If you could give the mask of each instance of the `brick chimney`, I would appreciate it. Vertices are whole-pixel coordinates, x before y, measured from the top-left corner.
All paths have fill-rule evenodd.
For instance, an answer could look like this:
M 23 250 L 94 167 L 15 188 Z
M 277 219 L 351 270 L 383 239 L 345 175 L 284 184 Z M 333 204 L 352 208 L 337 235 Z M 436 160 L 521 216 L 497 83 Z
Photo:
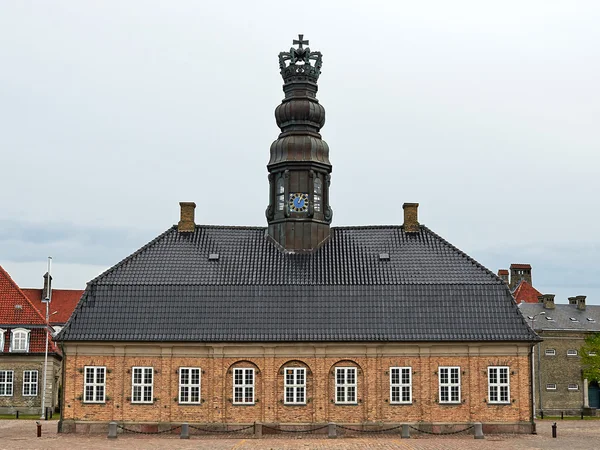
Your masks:
M 519 284 L 522 279 L 532 285 L 532 270 L 531 265 L 527 264 L 511 264 L 510 269 L 510 288 L 513 289 Z
M 499 269 L 497 275 L 507 284 L 509 284 L 509 271 L 506 269 Z
M 42 292 L 41 299 L 42 300 L 49 298 L 51 290 L 52 276 L 47 273 L 49 272 L 47 272 L 43 275 L 44 281 L 43 288 Z
M 193 202 L 180 202 L 180 220 L 178 224 L 178 231 L 184 233 L 189 233 L 195 231 L 195 212 L 196 204 Z
M 417 233 L 420 229 L 420 225 L 418 221 L 418 203 L 403 203 L 404 215 L 404 221 L 403 228 L 406 233 Z
M 544 294 L 540 296 L 538 296 L 538 301 L 539 303 L 543 303 L 545 309 L 555 309 L 555 305 L 554 301 L 555 295 L 553 294 Z

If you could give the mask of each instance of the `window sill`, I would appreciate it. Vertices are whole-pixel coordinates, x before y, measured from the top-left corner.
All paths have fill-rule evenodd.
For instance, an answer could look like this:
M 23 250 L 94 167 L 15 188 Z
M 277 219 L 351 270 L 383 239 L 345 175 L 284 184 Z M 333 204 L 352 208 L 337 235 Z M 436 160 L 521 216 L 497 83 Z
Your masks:
M 441 406 L 459 406 L 463 404 L 463 402 L 439 402 L 437 403 Z
M 509 402 L 491 402 L 489 401 L 487 402 L 488 406 L 509 406 L 513 403 Z
M 287 407 L 303 407 L 307 405 L 307 403 L 285 403 L 284 401 L 283 405 Z
M 390 402 L 389 404 L 392 406 L 409 406 L 413 405 L 413 404 L 412 400 L 411 402 Z
M 106 404 L 106 401 L 82 401 L 83 404 L 94 405 L 102 404 Z
M 133 402 L 132 400 L 131 405 L 145 406 L 143 405 L 152 405 L 156 402 Z
M 256 402 L 252 402 L 254 403 L 232 403 L 233 406 L 243 406 L 241 407 L 247 406 L 245 407 L 251 406 L 255 406 L 256 404 Z
M 359 406 L 359 404 L 358 402 L 352 403 L 339 403 L 335 402 L 334 405 L 337 406 Z
M 177 402 L 178 406 L 203 406 L 201 405 L 205 402 Z

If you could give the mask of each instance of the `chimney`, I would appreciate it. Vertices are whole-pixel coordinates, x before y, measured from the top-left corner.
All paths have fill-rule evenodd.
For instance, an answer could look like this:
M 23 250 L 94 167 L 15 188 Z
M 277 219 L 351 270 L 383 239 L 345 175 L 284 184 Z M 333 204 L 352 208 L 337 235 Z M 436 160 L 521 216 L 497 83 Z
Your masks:
M 509 284 L 509 271 L 506 269 L 499 269 L 497 274 L 499 278 L 500 278 L 507 284 Z
M 584 310 L 586 309 L 586 305 L 585 300 L 586 300 L 586 296 L 581 295 L 575 297 L 577 308 L 579 310 Z
M 404 215 L 404 221 L 403 228 L 406 233 L 416 233 L 420 231 L 420 225 L 418 221 L 418 203 L 403 203 Z
M 555 309 L 555 305 L 554 301 L 555 295 L 553 294 L 544 294 L 540 296 L 538 296 L 538 301 L 539 303 L 543 303 L 544 307 L 544 309 Z
M 196 204 L 193 202 L 180 202 L 180 220 L 178 224 L 178 231 L 182 233 L 189 233 L 195 231 L 195 212 Z
M 527 264 L 511 264 L 510 269 L 510 288 L 513 289 L 519 284 L 521 280 L 525 281 L 532 285 L 532 270 L 531 265 Z
M 52 276 L 47 273 L 49 272 L 47 272 L 43 275 L 44 281 L 41 299 L 42 300 L 49 298 L 52 287 L 51 288 Z

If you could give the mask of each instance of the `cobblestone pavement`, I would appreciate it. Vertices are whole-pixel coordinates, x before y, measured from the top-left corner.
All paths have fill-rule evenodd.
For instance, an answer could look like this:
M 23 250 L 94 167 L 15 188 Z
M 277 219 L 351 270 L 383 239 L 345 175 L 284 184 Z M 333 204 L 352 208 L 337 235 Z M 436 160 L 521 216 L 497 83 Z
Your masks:
M 399 435 L 344 437 L 329 439 L 323 436 L 285 436 L 265 437 L 257 440 L 251 436 L 219 437 L 192 436 L 190 440 L 182 440 L 176 435 L 164 435 L 156 436 L 129 434 L 120 436 L 115 440 L 108 440 L 105 435 L 56 434 L 56 421 L 42 422 L 42 438 L 36 438 L 36 421 L 18 420 L 0 420 L 0 449 L 58 449 L 62 450 L 75 449 L 163 449 L 260 450 L 278 449 L 285 450 L 308 450 L 331 449 L 356 450 L 368 449 L 387 450 L 395 449 L 436 450 L 505 449 L 526 450 L 541 449 L 580 450 L 600 449 L 600 421 L 558 421 L 558 439 L 551 438 L 551 421 L 538 421 L 537 427 L 538 435 L 489 435 L 483 440 L 474 440 L 473 436 L 423 437 L 402 440 Z

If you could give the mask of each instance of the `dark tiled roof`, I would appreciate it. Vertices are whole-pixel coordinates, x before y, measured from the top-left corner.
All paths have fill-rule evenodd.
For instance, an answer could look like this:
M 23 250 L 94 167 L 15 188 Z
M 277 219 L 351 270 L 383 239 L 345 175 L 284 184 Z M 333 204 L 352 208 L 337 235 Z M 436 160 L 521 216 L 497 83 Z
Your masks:
M 600 306 L 594 305 L 587 305 L 585 310 L 579 310 L 576 305 L 564 304 L 556 304 L 554 309 L 546 309 L 542 303 L 532 304 L 521 303 L 519 307 L 529 324 L 534 316 L 533 324 L 535 331 L 553 331 L 557 330 L 599 332 L 600 330 Z M 545 315 L 539 315 L 540 312 L 545 312 Z
M 398 226 L 332 228 L 330 240 L 315 252 L 308 254 L 283 253 L 267 238 L 265 228 L 198 226 L 193 234 L 181 234 L 173 227 L 130 256 L 89 283 L 82 299 L 59 339 L 70 340 L 230 341 L 427 341 L 434 340 L 475 341 L 479 340 L 528 341 L 536 338 L 523 319 L 505 283 L 488 270 L 425 227 L 415 234 L 407 234 Z

